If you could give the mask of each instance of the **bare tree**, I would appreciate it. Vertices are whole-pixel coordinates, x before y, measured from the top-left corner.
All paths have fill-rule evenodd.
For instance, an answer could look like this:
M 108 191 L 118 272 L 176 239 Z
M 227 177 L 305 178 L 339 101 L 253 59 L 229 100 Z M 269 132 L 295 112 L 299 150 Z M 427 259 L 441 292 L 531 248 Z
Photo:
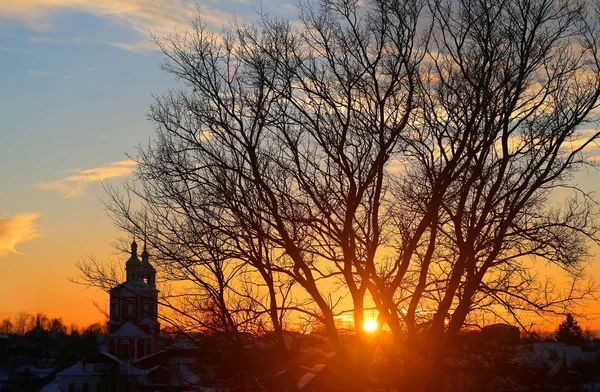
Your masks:
M 586 240 L 598 241 L 597 204 L 589 195 L 569 183 L 574 171 L 588 163 L 584 151 L 598 139 L 598 131 L 581 129 L 595 119 L 600 91 L 597 14 L 589 20 L 585 5 L 558 1 L 456 2 L 438 1 L 430 4 L 433 20 L 433 33 L 427 56 L 428 74 L 422 78 L 423 102 L 414 138 L 407 139 L 405 174 L 395 192 L 404 203 L 395 204 L 400 217 L 411 217 L 412 224 L 401 223 L 397 270 L 380 292 L 390 313 L 406 308 L 404 318 L 410 343 L 424 344 L 414 337 L 422 329 L 431 349 L 418 348 L 414 353 L 424 353 L 431 367 L 440 362 L 472 312 L 492 312 L 517 322 L 524 312 L 564 312 L 566 306 L 589 295 L 592 289 L 583 275 L 582 267 L 588 255 Z M 526 256 L 534 256 L 561 267 L 572 280 L 570 287 L 560 289 L 538 278 Z M 574 191 L 561 207 L 555 192 L 563 187 Z
M 15 318 L 13 325 L 13 332 L 18 334 L 23 335 L 35 327 L 35 318 L 30 313 L 24 312 L 20 312 Z
M 9 316 L 0 322 L 0 333 L 3 334 L 7 334 L 14 333 L 14 326 L 12 320 L 11 314 L 9 314 Z
M 301 4 L 300 25 L 264 16 L 256 26 L 237 23 L 219 35 L 207 30 L 198 19 L 191 32 L 156 40 L 166 56 L 163 68 L 178 78 L 179 88 L 157 98 L 149 116 L 157 127 L 157 138 L 139 151 L 136 182 L 127 185 L 127 197 L 110 188 L 109 210 L 122 229 L 144 231 L 159 261 L 162 278 L 174 284 L 163 300 L 181 317 L 195 325 L 231 332 L 240 340 L 242 332 L 264 328 L 274 330 L 282 352 L 285 325 L 303 314 L 320 318 L 336 351 L 347 354 L 334 319 L 349 296 L 356 327 L 356 355 L 347 355 L 349 369 L 362 368 L 374 349 L 362 330 L 364 309 L 372 302 L 396 340 L 389 363 L 402 367 L 404 382 L 416 382 L 411 376 L 423 374 L 422 388 L 435 388 L 437 367 L 444 364 L 462 327 L 484 313 L 519 323 L 526 314 L 562 313 L 576 301 L 587 298 L 592 290 L 583 268 L 589 254 L 587 241 L 598 241 L 597 205 L 593 197 L 570 182 L 576 170 L 593 163 L 588 156 L 600 133 L 584 128 L 594 123 L 600 95 L 600 44 L 598 11 L 589 4 L 558 0 L 421 0 L 370 1 L 365 5 L 350 0 L 328 0 Z M 561 267 L 572 285 L 562 290 L 536 274 L 533 258 Z M 140 210 L 131 209 L 131 198 L 141 202 Z M 362 373 L 351 372 L 360 388 Z M 571 191 L 568 199 L 558 194 L 561 190 Z

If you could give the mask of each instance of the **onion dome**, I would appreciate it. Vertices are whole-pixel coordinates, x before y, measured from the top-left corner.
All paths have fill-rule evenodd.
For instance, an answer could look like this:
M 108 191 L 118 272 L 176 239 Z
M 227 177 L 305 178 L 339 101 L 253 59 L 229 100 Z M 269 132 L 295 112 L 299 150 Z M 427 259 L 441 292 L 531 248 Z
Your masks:
M 146 270 L 154 272 L 155 270 L 149 261 L 149 255 L 147 250 L 146 241 L 145 239 L 144 242 L 144 246 L 142 254 L 142 265 L 145 271 Z
M 126 268 L 138 268 L 142 267 L 142 263 L 137 256 L 137 245 L 135 241 L 136 240 L 134 240 L 131 245 L 131 255 L 129 259 L 126 263 Z

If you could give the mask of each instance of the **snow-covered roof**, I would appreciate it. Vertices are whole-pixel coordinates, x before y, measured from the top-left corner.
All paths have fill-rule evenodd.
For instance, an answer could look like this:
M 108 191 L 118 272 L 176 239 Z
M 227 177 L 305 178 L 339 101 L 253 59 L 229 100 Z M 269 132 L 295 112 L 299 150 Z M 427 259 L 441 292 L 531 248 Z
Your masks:
M 596 359 L 598 353 L 591 353 L 583 352 L 581 346 L 568 346 L 564 343 L 550 342 L 539 342 L 533 344 L 533 354 L 537 357 L 538 361 L 544 362 L 549 366 L 555 365 L 560 366 L 566 360 L 568 366 L 570 366 L 578 360 L 590 361 Z
M 134 324 L 130 322 L 126 322 L 119 330 L 107 336 L 113 338 L 119 337 L 124 338 L 145 338 L 149 337 L 147 334 Z
M 150 354 L 141 358 L 135 359 L 137 360 L 132 361 L 133 364 L 137 364 L 143 361 L 148 359 L 162 354 L 168 351 L 166 350 L 162 350 L 157 352 L 156 353 Z
M 138 324 L 145 325 L 154 325 L 159 323 L 156 321 L 154 321 L 147 317 L 146 317 Z
M 183 349 L 193 349 L 198 348 L 198 343 L 203 337 L 202 333 L 192 332 L 182 334 L 178 334 L 175 338 L 174 342 L 171 345 L 172 348 Z
M 59 384 L 57 379 L 54 379 L 49 383 L 43 386 L 39 391 L 40 392 L 60 392 L 60 384 Z
M 563 343 L 553 342 L 535 342 L 537 343 L 533 343 L 533 351 L 537 353 L 545 353 L 553 351 L 553 350 L 557 350 L 564 351 L 564 349 L 568 347 L 567 345 Z M 577 346 L 573 346 L 573 347 L 577 347 L 581 352 L 581 347 Z
M 42 378 L 47 376 L 54 372 L 54 367 L 40 367 L 29 365 L 21 365 L 16 368 L 16 373 L 21 373 L 28 372 L 33 376 L 38 378 Z
M 104 374 L 104 371 L 96 366 L 99 364 L 89 363 L 83 363 L 82 361 L 78 361 L 77 363 L 70 367 L 62 371 L 57 374 L 58 377 L 65 376 L 92 376 L 97 375 L 99 376 Z
M 120 373 L 122 375 L 141 377 L 147 375 L 147 370 L 139 369 L 125 362 L 119 358 L 105 351 L 101 351 L 101 355 L 102 354 L 113 361 L 118 364 Z
M 134 280 L 136 281 L 130 280 L 132 281 L 126 281 L 120 284 L 109 290 L 110 293 L 123 292 L 124 294 L 131 293 L 132 295 L 142 293 L 146 293 L 148 294 L 159 291 L 157 289 L 140 280 Z

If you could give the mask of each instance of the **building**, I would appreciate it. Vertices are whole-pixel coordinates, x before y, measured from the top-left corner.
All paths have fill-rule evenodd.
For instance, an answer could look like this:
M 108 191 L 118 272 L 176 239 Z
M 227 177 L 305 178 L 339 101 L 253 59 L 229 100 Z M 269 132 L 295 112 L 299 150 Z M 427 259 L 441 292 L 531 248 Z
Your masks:
M 160 373 L 161 368 L 146 370 L 139 369 L 132 365 L 106 352 L 101 352 L 101 354 L 94 363 L 88 363 L 83 361 L 79 361 L 73 365 L 58 373 L 55 380 L 46 386 L 46 392 L 124 392 L 155 391 L 161 389 L 156 389 L 152 383 L 152 378 L 155 377 L 155 373 Z
M 520 331 L 518 327 L 506 324 L 499 323 L 497 324 L 487 325 L 482 328 L 482 333 L 484 338 L 488 341 L 492 341 L 501 342 L 505 344 L 509 344 L 511 343 L 515 344 L 519 343 L 520 339 Z
M 131 255 L 125 266 L 126 274 L 126 281 L 118 285 L 110 290 L 110 317 L 107 327 L 107 348 L 109 353 L 125 360 L 133 360 L 150 355 L 158 351 L 158 343 L 160 331 L 160 325 L 158 321 L 158 292 L 155 281 L 156 271 L 149 262 L 149 257 L 145 242 L 141 261 L 137 255 L 137 245 L 134 239 L 131 245 Z
M 558 369 L 565 365 L 570 368 L 578 362 L 589 363 L 598 359 L 598 352 L 583 351 L 581 346 L 569 346 L 563 343 L 555 342 L 535 342 L 528 349 L 531 354 L 532 359 L 539 364 L 545 365 L 550 369 Z

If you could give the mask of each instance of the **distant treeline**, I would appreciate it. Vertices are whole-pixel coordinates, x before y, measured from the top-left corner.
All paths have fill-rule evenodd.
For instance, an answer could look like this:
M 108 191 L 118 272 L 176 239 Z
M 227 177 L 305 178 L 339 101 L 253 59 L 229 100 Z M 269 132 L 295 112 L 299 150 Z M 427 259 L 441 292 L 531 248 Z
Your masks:
M 105 324 L 98 322 L 91 324 L 85 327 L 81 327 L 74 323 L 68 325 L 63 322 L 62 318 L 50 318 L 45 314 L 40 312 L 34 313 L 24 312 L 20 312 L 15 314 L 11 314 L 0 322 L 0 334 L 16 334 L 23 335 L 35 329 L 51 332 L 61 332 L 68 335 L 77 334 L 83 334 L 91 332 L 98 334 L 105 332 Z

